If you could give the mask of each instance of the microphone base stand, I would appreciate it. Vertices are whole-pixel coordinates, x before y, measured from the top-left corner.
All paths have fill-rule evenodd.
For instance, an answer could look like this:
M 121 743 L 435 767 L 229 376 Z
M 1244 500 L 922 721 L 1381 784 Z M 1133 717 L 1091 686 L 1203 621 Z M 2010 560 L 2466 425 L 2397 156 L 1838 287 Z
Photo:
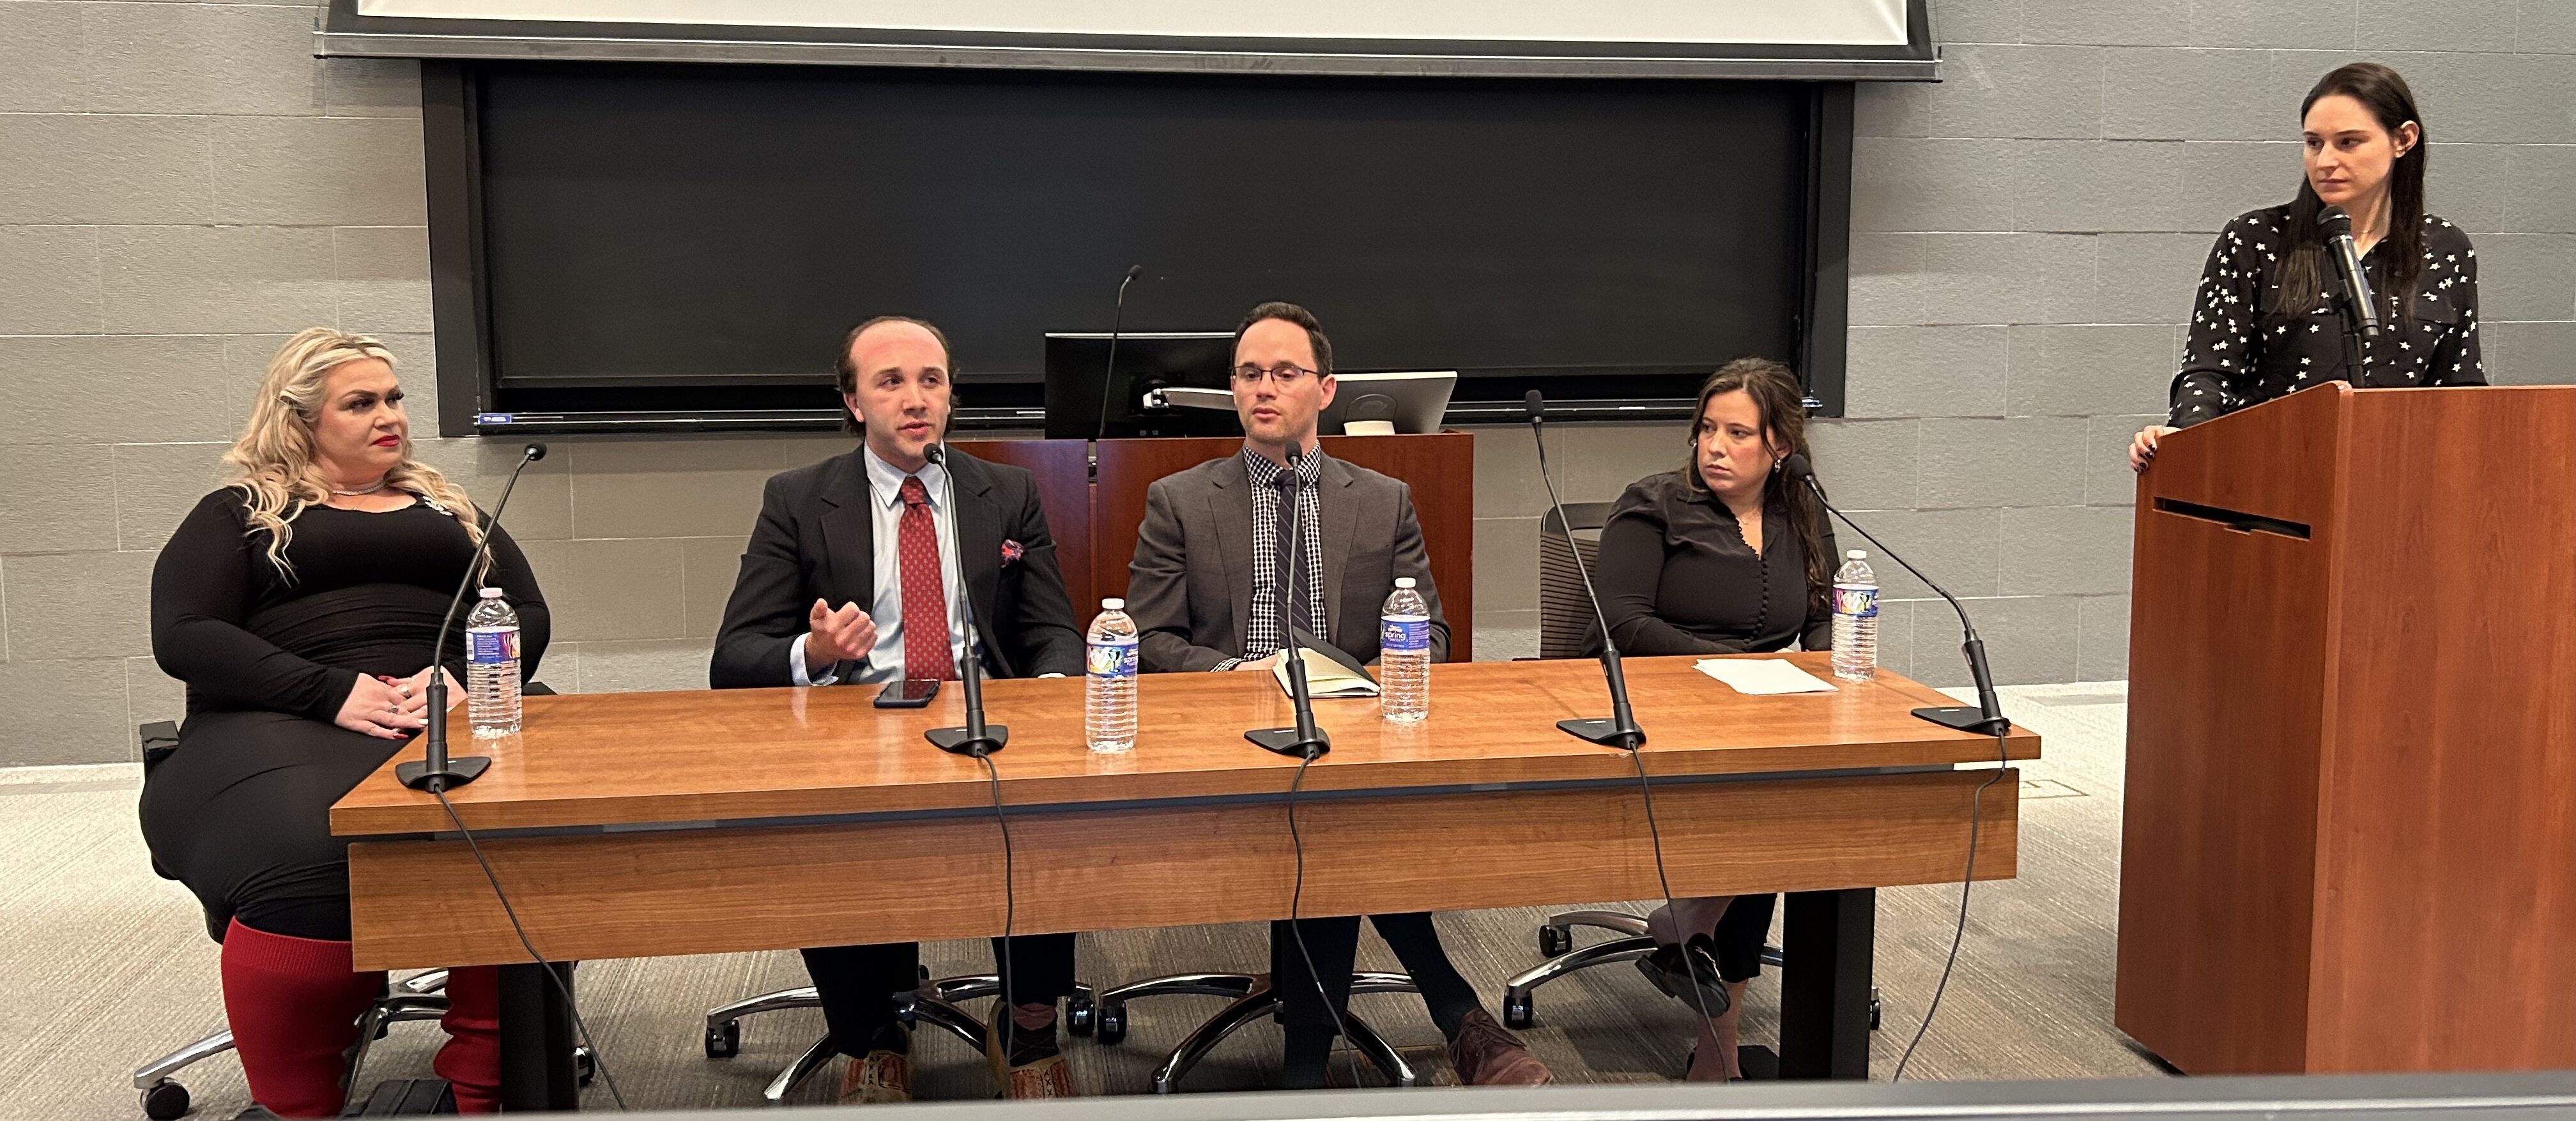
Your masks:
M 998 752 L 1008 743 L 1008 726 L 986 723 L 981 693 L 982 675 L 979 659 L 975 654 L 977 637 L 970 629 L 967 656 L 961 659 L 961 688 L 964 694 L 966 717 L 964 726 L 934 728 L 925 732 L 925 738 L 940 750 L 953 754 L 979 757 Z
M 1329 735 L 1315 725 L 1307 676 L 1301 652 L 1292 632 L 1289 644 L 1285 647 L 1287 672 L 1296 721 L 1295 726 L 1247 731 L 1244 736 L 1249 742 L 1274 753 L 1302 759 L 1319 757 L 1330 750 Z
M 430 673 L 425 697 L 428 722 L 424 731 L 427 753 L 423 761 L 398 764 L 396 771 L 397 779 L 407 788 L 438 793 L 466 785 L 480 777 L 493 762 L 489 757 L 473 756 L 451 759 L 448 753 L 446 687 L 443 673 Z
M 1989 735 L 2002 735 L 2011 729 L 2011 723 L 2002 716 L 1981 639 L 1971 634 L 1963 645 L 1963 651 L 1969 664 L 1979 701 L 1977 706 L 1924 707 L 1912 710 L 1912 716 L 1958 730 Z
M 1568 734 L 1591 743 L 1631 751 L 1641 748 L 1646 739 L 1645 733 L 1635 723 L 1629 701 L 1620 658 L 1615 650 L 1605 650 L 1602 659 L 1605 677 L 1612 695 L 1614 714 L 1611 718 L 1571 719 L 1558 721 L 1556 727 Z

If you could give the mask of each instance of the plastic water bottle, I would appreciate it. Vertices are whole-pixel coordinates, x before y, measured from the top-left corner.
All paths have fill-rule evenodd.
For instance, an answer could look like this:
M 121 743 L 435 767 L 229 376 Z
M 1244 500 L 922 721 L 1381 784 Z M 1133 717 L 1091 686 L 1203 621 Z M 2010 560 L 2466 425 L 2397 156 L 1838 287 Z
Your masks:
M 1833 587 L 1832 664 L 1836 677 L 1862 681 L 1874 677 L 1879 587 L 1861 549 L 1848 551 L 1846 561 L 1835 574 Z
M 1102 612 L 1094 619 L 1087 636 L 1085 722 L 1086 741 L 1091 751 L 1107 754 L 1128 752 L 1136 741 L 1136 696 L 1138 665 L 1138 630 L 1124 610 L 1124 600 L 1110 597 L 1102 601 Z
M 1427 604 L 1416 588 L 1416 579 L 1401 576 L 1395 580 L 1395 590 L 1383 607 L 1380 662 L 1381 712 L 1385 720 L 1408 723 L 1424 720 L 1428 711 L 1428 669 L 1430 662 L 1430 627 Z
M 517 612 L 503 599 L 501 589 L 485 587 L 467 619 L 467 679 L 469 718 L 474 737 L 495 738 L 519 732 L 521 723 L 520 630 Z

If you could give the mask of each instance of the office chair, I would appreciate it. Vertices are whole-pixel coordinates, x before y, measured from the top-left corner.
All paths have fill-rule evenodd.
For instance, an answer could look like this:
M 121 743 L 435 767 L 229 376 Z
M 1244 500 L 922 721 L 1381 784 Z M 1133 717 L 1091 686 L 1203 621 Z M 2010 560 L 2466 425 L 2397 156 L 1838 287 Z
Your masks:
M 944 1029 L 984 1054 L 986 1025 L 957 1006 L 963 1001 L 999 997 L 1000 979 L 996 973 L 930 980 L 924 968 L 921 986 L 898 1014 L 903 1021 Z M 710 1058 L 732 1058 L 740 1052 L 740 1019 L 745 1016 L 788 1009 L 821 1007 L 816 988 L 809 986 L 764 994 L 713 1009 L 705 1016 L 704 1053 Z M 762 1095 L 766 1104 L 776 1105 L 830 1060 L 836 1049 L 828 1032 L 817 1039 L 765 1086 Z M 1077 983 L 1062 1015 L 1067 1031 L 1074 1036 L 1092 1036 L 1099 1018 L 1095 992 L 1090 985 Z
M 1202 973 L 1157 977 L 1114 988 L 1100 994 L 1097 1039 L 1105 1046 L 1121 1043 L 1127 1035 L 1127 1002 L 1142 997 L 1173 995 L 1219 996 L 1232 998 L 1229 1004 L 1189 1032 L 1152 1072 L 1151 1087 L 1156 1094 L 1176 1093 L 1178 1081 L 1223 1040 L 1263 1016 L 1276 1016 L 1280 1003 L 1268 974 Z M 1418 1076 L 1395 1048 L 1347 1007 L 1341 1016 L 1350 1044 L 1394 1086 L 1415 1086 Z M 1355 973 L 1351 993 L 1416 993 L 1411 977 L 1401 973 L 1366 971 Z
M 1567 503 L 1563 522 L 1552 508 L 1544 514 L 1540 530 L 1540 657 L 1544 659 L 1596 657 L 1602 649 L 1601 629 L 1575 563 L 1575 548 L 1580 548 L 1585 567 L 1596 566 L 1600 531 L 1613 505 L 1609 503 Z M 1645 917 L 1624 912 L 1586 909 L 1555 913 L 1537 931 L 1538 949 L 1546 961 L 1509 979 L 1503 1003 L 1503 1022 L 1518 1031 L 1534 1026 L 1534 994 L 1540 986 L 1596 965 L 1638 961 L 1655 950 Z M 1618 937 L 1579 948 L 1573 932 L 1578 926 L 1606 930 Z M 1784 959 L 1780 948 L 1766 945 L 1760 954 L 1763 965 L 1778 968 Z M 1871 996 L 1871 1027 L 1879 1027 L 1879 997 L 1874 985 Z

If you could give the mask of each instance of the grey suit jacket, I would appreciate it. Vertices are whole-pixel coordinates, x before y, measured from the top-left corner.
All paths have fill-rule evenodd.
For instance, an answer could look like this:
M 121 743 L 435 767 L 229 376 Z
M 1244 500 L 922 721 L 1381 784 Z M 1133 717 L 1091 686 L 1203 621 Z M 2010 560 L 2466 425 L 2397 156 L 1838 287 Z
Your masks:
M 1140 668 L 1149 672 L 1214 670 L 1224 659 L 1242 657 L 1249 632 L 1254 564 L 1272 562 L 1252 555 L 1252 493 L 1240 455 L 1229 455 L 1158 480 L 1149 487 L 1126 599 L 1140 632 Z M 1398 576 L 1412 576 L 1429 609 L 1433 661 L 1446 661 L 1449 635 L 1407 484 L 1374 471 L 1326 458 L 1319 479 L 1327 639 L 1362 664 L 1376 662 L 1380 651 L 1379 614 Z

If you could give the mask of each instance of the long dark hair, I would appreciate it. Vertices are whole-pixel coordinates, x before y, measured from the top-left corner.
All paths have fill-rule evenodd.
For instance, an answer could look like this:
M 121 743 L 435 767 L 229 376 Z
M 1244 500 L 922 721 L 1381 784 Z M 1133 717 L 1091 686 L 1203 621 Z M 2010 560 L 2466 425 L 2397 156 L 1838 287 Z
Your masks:
M 1697 467 L 1697 450 L 1708 402 L 1722 393 L 1745 391 L 1757 409 L 1766 441 L 1781 455 L 1810 453 L 1805 431 L 1804 392 L 1788 366 L 1766 358 L 1746 357 L 1732 361 L 1712 374 L 1701 387 L 1693 413 L 1693 425 L 1681 475 L 1693 494 L 1709 493 Z M 1836 562 L 1823 543 L 1824 513 L 1814 496 L 1803 487 L 1793 485 L 1784 471 L 1772 470 L 1762 488 L 1765 507 L 1783 509 L 1805 555 L 1810 613 L 1822 607 L 1829 594 Z
M 2301 121 L 2318 100 L 2334 95 L 2349 96 L 2369 110 L 2380 125 L 2393 135 L 2409 121 L 2418 125 L 2418 140 L 2393 162 L 2388 183 L 2390 206 L 2388 225 L 2381 238 L 2387 249 L 2375 256 L 2379 301 L 2394 304 L 2398 316 L 2412 319 L 2413 309 L 2409 297 L 2422 264 L 2425 175 L 2428 137 L 2410 87 L 2396 71 L 2383 64 L 2364 62 L 2339 67 L 2323 76 L 2300 104 Z M 2315 308 L 2330 276 L 2319 218 L 2325 205 L 2303 173 L 2289 213 L 2290 253 L 2283 265 L 2274 311 L 2303 316 Z

